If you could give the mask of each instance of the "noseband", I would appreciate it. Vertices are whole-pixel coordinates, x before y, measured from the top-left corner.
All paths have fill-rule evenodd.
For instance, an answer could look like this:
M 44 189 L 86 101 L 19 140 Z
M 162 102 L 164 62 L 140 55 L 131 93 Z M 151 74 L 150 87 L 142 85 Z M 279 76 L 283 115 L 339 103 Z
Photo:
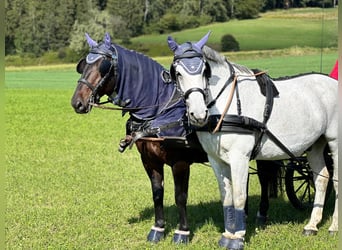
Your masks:
M 112 71 L 115 81 L 117 78 L 118 58 L 116 49 L 112 44 L 112 49 L 113 47 L 114 51 L 110 50 L 110 52 L 107 50 L 105 51 L 99 47 L 93 48 L 89 53 L 95 54 L 102 55 L 103 60 L 101 63 L 100 68 L 99 70 L 102 77 L 98 83 L 95 86 L 91 84 L 88 80 L 83 77 L 81 77 L 78 81 L 78 83 L 85 84 L 92 92 L 89 98 L 89 102 L 92 103 L 96 103 L 99 101 L 100 97 L 98 94 L 99 89 L 100 89 L 108 82 L 109 76 L 110 78 Z M 105 58 L 111 58 L 109 68 L 108 65 L 108 61 L 104 67 L 101 66 L 108 60 Z M 114 93 L 115 91 L 115 87 L 113 92 Z M 87 64 L 89 63 L 86 60 Z M 103 69 L 105 69 L 105 73 Z

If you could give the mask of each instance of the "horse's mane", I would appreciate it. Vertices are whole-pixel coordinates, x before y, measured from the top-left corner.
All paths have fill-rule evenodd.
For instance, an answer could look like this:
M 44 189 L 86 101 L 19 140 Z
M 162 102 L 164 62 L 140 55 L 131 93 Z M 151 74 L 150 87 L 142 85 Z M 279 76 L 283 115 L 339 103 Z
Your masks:
M 211 48 L 205 45 L 202 49 L 203 54 L 206 59 L 219 64 L 223 64 L 226 63 L 226 57 L 218 53 L 218 52 Z
M 227 58 L 215 50 L 205 45 L 202 50 L 204 57 L 208 60 L 218 64 L 224 64 L 228 62 Z M 245 66 L 241 65 L 231 62 L 229 62 L 234 68 L 241 72 L 246 73 L 253 73 L 250 69 Z

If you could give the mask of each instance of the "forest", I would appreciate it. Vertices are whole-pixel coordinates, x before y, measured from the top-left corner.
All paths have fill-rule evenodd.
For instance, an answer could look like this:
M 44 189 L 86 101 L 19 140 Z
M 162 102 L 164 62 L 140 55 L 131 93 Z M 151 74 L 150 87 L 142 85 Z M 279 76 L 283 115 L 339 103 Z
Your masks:
M 232 19 L 250 19 L 257 18 L 259 13 L 277 9 L 309 7 L 333 7 L 337 4 L 337 0 L 207 0 L 187 0 L 181 1 L 171 0 L 49 0 L 5 0 L 5 55 L 28 55 L 38 57 L 49 51 L 58 51 L 61 57 L 71 53 L 78 54 L 85 48 L 79 45 L 84 44 L 84 33 L 88 32 L 99 37 L 107 31 L 114 35 L 118 43 L 129 44 L 131 38 L 146 34 L 159 33 L 159 34 L 197 27 L 216 22 L 226 22 Z

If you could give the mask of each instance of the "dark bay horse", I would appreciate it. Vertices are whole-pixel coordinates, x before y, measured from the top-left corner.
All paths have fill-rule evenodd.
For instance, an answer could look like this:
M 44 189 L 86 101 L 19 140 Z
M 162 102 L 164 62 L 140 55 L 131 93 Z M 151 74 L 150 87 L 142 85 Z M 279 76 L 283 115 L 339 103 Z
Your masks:
M 155 222 L 146 239 L 152 242 L 159 242 L 164 236 L 165 224 L 163 206 L 164 187 L 163 186 L 164 172 L 163 168 L 164 164 L 171 166 L 175 189 L 175 200 L 179 214 L 179 226 L 173 237 L 174 243 L 188 243 L 190 233 L 186 210 L 190 169 L 190 165 L 195 162 L 202 163 L 208 161 L 207 156 L 200 145 L 191 127 L 186 127 L 187 119 L 184 115 L 186 106 L 175 84 L 161 65 L 144 55 L 112 43 L 109 34 L 106 34 L 103 42 L 97 43 L 86 34 L 87 41 L 90 47 L 90 53 L 77 64 L 77 71 L 81 75 L 71 101 L 71 105 L 77 113 L 84 114 L 90 112 L 93 105 L 99 104 L 101 96 L 108 96 L 109 101 L 120 108 L 124 114 L 128 113 L 130 117 L 126 125 L 126 138 L 120 144 L 122 149 L 135 143 L 140 154 L 143 165 L 151 183 L 155 214 Z M 267 192 L 268 180 L 263 173 L 260 182 L 262 187 L 262 201 L 260 205 L 261 218 L 265 218 L 268 207 L 268 197 Z M 258 163 L 258 172 L 268 172 L 268 165 Z

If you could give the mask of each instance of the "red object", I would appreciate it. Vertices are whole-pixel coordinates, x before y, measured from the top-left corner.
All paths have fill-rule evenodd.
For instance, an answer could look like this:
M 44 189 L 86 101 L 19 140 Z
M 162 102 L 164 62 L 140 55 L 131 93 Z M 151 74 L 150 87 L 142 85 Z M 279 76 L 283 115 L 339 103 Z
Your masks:
M 331 77 L 337 80 L 338 80 L 338 61 L 337 59 L 333 69 L 332 70 L 330 74 Z

